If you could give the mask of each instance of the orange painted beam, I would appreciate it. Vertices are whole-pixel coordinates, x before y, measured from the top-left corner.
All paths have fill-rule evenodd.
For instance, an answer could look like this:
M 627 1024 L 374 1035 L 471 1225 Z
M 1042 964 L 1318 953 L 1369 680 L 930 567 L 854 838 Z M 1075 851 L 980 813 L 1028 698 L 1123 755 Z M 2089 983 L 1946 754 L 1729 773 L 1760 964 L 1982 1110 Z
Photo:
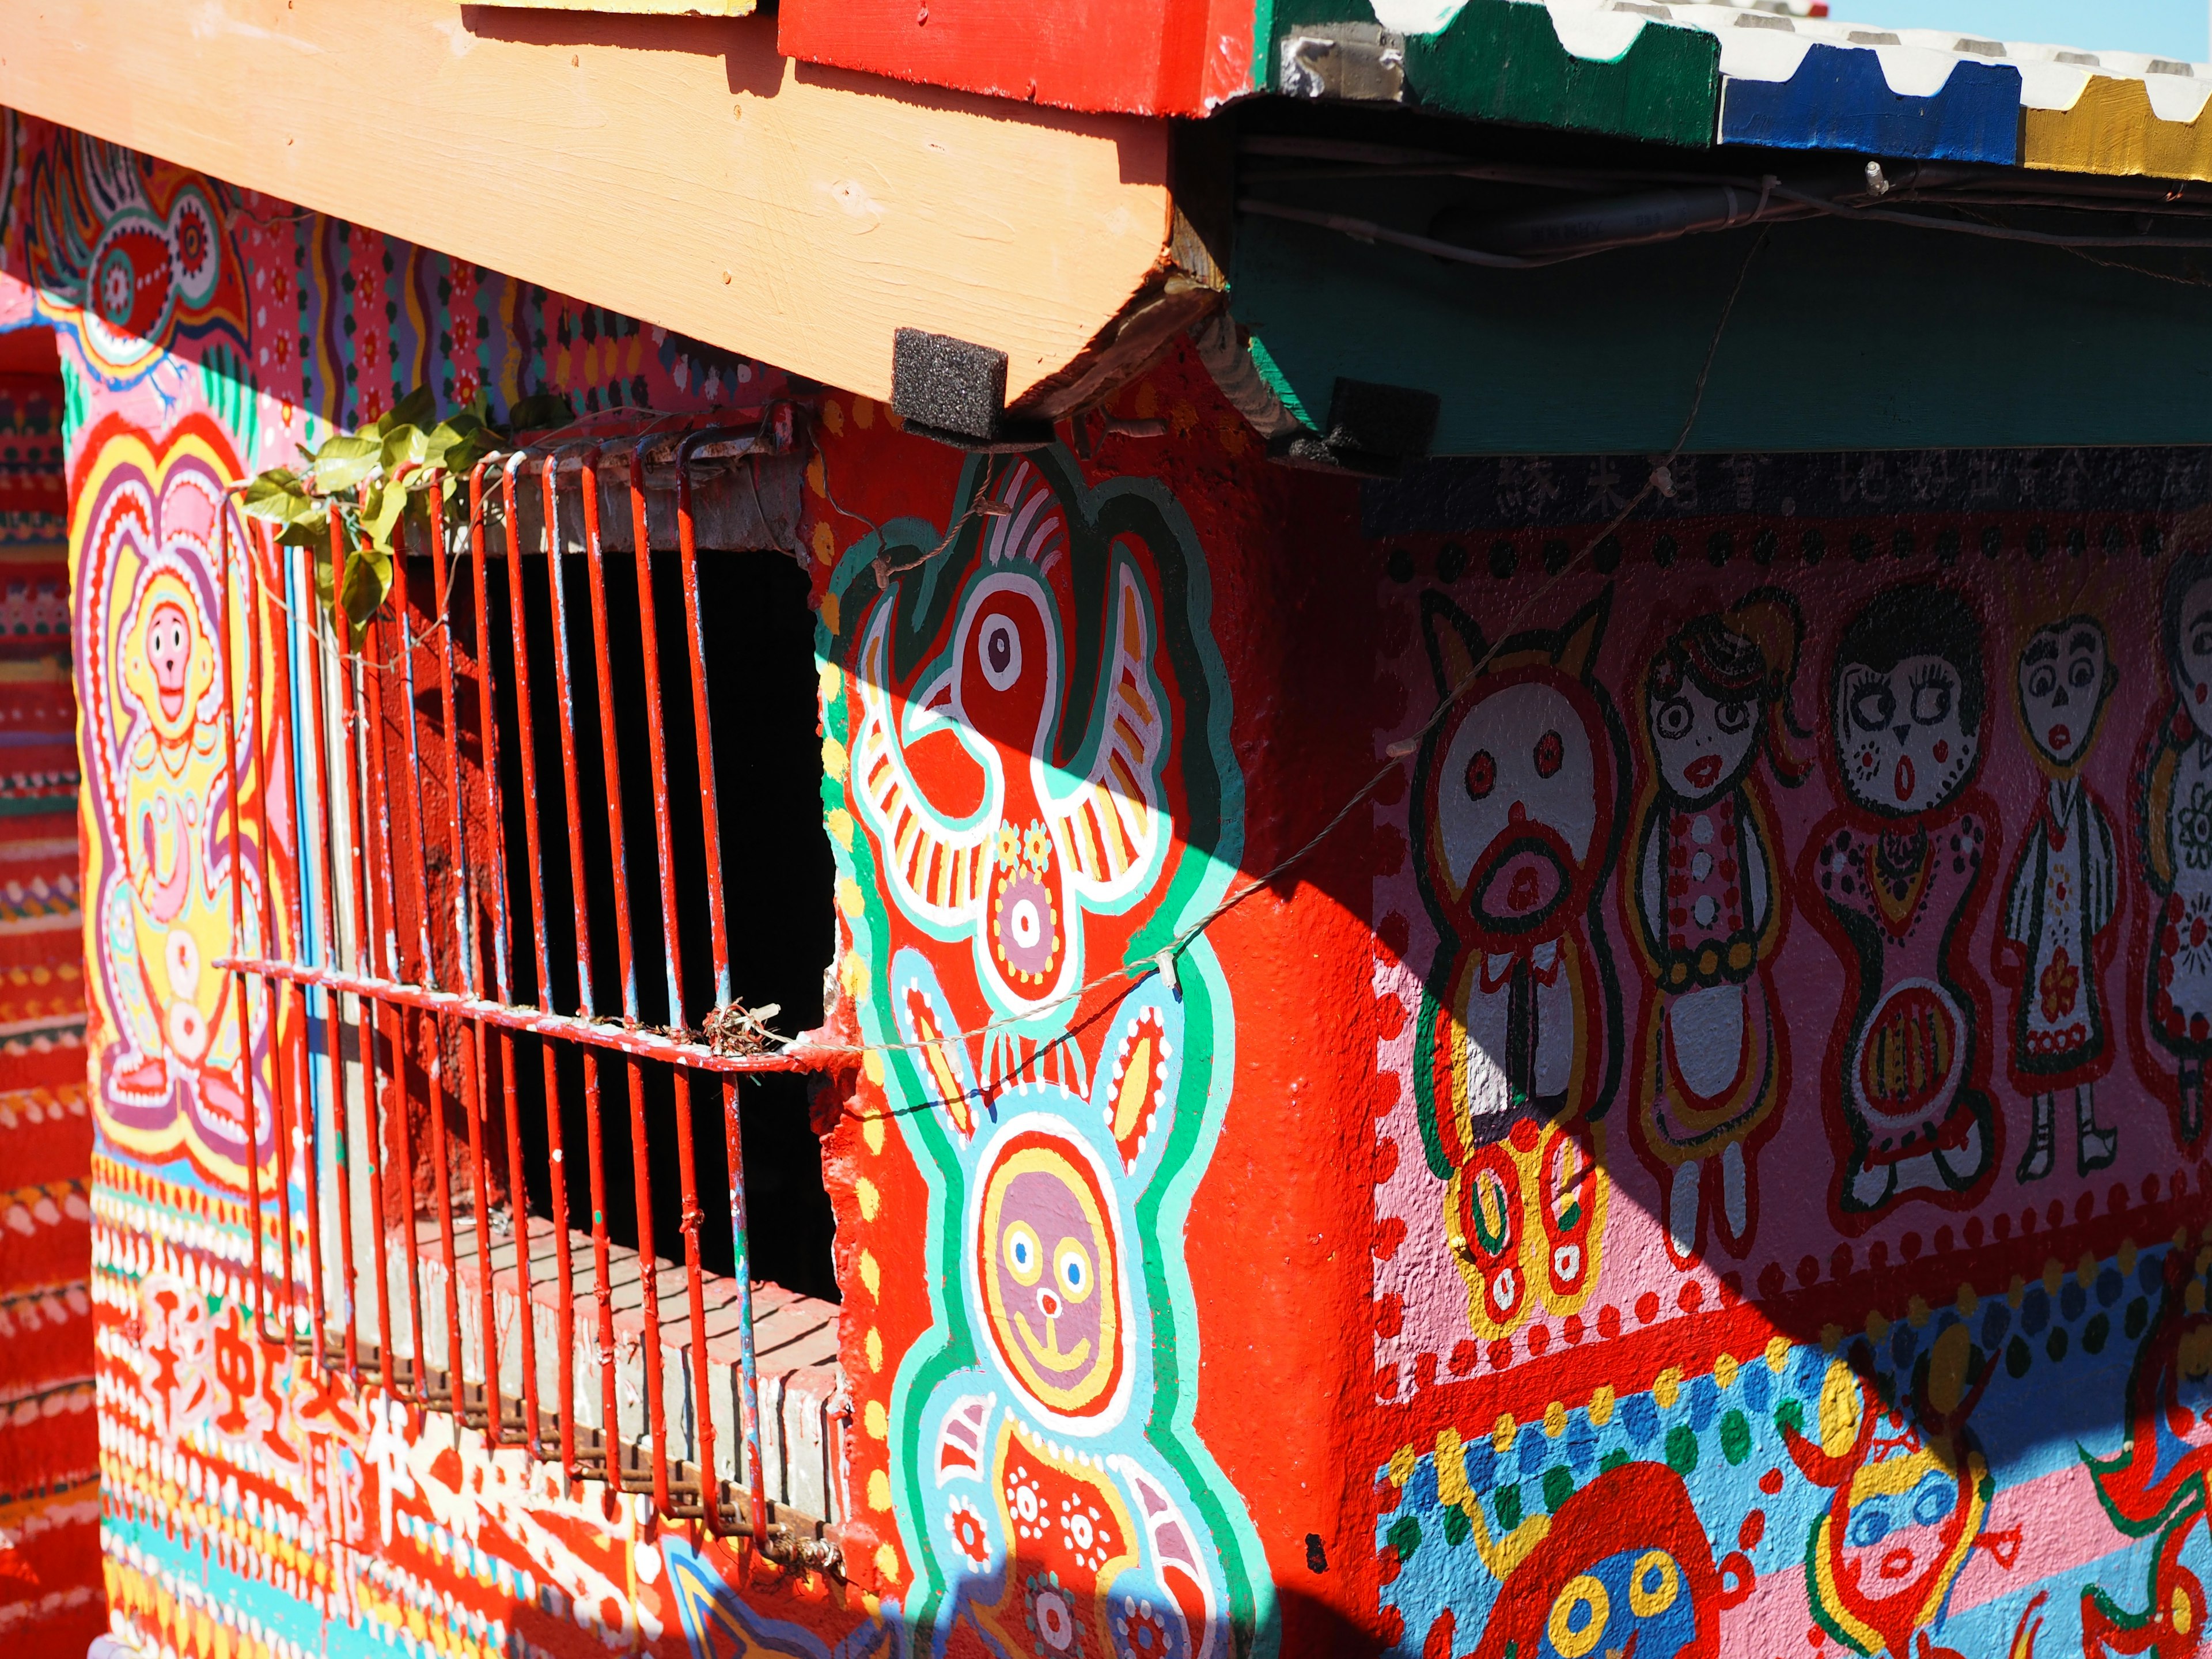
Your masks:
M 773 16 L 720 19 L 520 11 L 418 0 L 0 0 L 0 103 L 879 398 L 889 396 L 893 331 L 915 326 L 1005 349 L 1011 400 L 1073 360 L 1136 292 L 1168 240 L 1167 129 L 1162 121 L 1046 110 L 790 62 L 777 53 Z

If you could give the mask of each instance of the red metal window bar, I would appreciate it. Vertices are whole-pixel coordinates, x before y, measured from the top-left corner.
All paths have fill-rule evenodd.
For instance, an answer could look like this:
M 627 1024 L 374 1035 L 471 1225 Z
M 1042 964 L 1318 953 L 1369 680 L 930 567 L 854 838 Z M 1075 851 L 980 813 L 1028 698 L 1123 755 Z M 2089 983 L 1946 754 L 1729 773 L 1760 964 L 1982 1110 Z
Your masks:
M 252 1279 L 263 1334 L 420 1407 L 453 1413 L 497 1445 L 520 1445 L 580 1479 L 650 1494 L 658 1510 L 788 1558 L 834 1561 L 815 1520 L 769 1502 L 737 1091 L 747 1074 L 827 1072 L 849 1055 L 763 1039 L 734 999 L 699 568 L 694 474 L 749 467 L 793 447 L 792 416 L 781 406 L 758 426 L 541 446 L 483 461 L 468 477 L 466 543 L 402 535 L 391 599 L 349 652 L 317 600 L 313 552 L 223 518 L 222 653 L 235 872 L 250 836 L 262 864 L 258 917 L 246 915 L 248 882 L 232 883 L 240 1030 L 267 1033 L 266 1079 L 245 1039 L 246 1139 L 258 1147 L 264 1114 L 279 1152 L 270 1194 L 247 1157 Z M 615 684 L 601 471 L 626 488 L 652 803 L 649 854 L 627 820 Z M 700 795 L 696 850 L 704 890 L 685 892 L 672 771 L 648 495 L 672 492 L 684 658 L 674 680 Z M 726 1279 L 703 1270 L 694 1090 L 720 1092 L 732 1264 Z M 654 1254 L 648 1073 L 672 1084 L 684 1258 L 679 1270 Z M 637 1232 L 634 1255 L 610 1238 L 603 1085 L 611 1071 L 623 1085 Z M 597 729 L 580 743 L 573 594 L 562 532 L 580 519 Z M 649 864 L 665 980 L 659 1023 L 641 997 L 629 878 Z M 562 1068 L 580 1073 L 590 1210 L 587 1240 L 571 1231 Z M 574 1007 L 562 1010 L 547 876 L 548 854 L 562 854 L 574 901 Z M 712 1006 L 686 997 L 685 910 L 705 906 Z M 718 1368 L 733 1341 L 739 1458 L 717 1468 Z M 532 1214 L 525 1094 L 543 1097 L 546 1216 Z M 594 976 L 593 908 L 611 909 L 618 997 Z M 542 566 L 551 649 L 532 648 L 526 567 Z M 543 678 L 551 672 L 559 778 L 541 777 Z M 603 853 L 612 905 L 595 908 L 580 889 Z M 501 744 L 512 744 L 522 799 L 503 798 Z M 241 698 L 264 729 L 242 744 L 229 723 Z M 642 1405 L 642 1436 L 625 1428 L 624 1391 Z M 541 1341 L 539 1289 L 550 1293 L 552 1345 Z M 587 813 L 604 805 L 604 842 L 587 844 Z M 342 521 L 332 511 L 332 569 L 343 569 Z M 663 1273 L 680 1282 L 680 1307 L 663 1307 Z M 530 925 L 521 939 L 512 900 L 526 894 Z M 363 1243 L 373 1289 L 361 1304 Z M 515 817 L 524 870 L 511 869 Z M 524 534 L 536 491 L 537 538 Z

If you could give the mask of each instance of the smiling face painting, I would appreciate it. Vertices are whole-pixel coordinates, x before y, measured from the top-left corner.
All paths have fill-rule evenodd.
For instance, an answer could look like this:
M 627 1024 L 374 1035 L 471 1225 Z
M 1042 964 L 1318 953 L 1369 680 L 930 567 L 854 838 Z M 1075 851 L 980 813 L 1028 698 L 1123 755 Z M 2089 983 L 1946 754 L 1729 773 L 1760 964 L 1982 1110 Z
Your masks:
M 987 1322 L 1000 1357 L 1024 1390 L 1048 1411 L 1071 1417 L 1095 1416 L 1111 1402 L 1124 1370 L 1119 1253 L 1101 1180 L 1074 1143 L 1040 1128 L 1017 1134 L 1005 1146 L 984 1179 L 975 1255 Z

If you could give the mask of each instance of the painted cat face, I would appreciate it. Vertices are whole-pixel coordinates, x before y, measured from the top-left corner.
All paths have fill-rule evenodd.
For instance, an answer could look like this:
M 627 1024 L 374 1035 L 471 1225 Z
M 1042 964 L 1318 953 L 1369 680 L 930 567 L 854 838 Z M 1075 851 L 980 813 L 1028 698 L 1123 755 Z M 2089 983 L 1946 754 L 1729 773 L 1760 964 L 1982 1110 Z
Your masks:
M 2022 647 L 2017 667 L 2020 710 L 2031 742 L 2047 762 L 2060 769 L 2072 768 L 2088 750 L 2111 683 L 2106 639 L 2101 627 L 2091 618 L 2079 617 L 2039 629 Z
M 1545 937 L 1563 927 L 1583 879 L 1598 826 L 1599 737 L 1577 683 L 1553 670 L 1534 670 L 1474 696 L 1443 750 L 1438 774 L 1437 809 L 1443 872 L 1479 931 L 1495 935 Z
M 1750 763 L 1755 743 L 1761 706 L 1750 696 L 1713 696 L 1686 675 L 1677 673 L 1656 678 L 1647 705 L 1647 725 L 1663 787 L 1685 805 L 1704 805 L 1740 781 Z
M 1042 1127 L 1013 1134 L 999 1151 L 983 1180 L 976 1253 L 984 1313 L 1000 1357 L 1018 1384 L 1048 1411 L 1072 1417 L 1092 1416 L 1109 1407 L 1124 1376 L 1126 1344 L 1120 1255 L 1109 1197 L 1099 1173 L 1073 1141 Z
M 1844 783 L 1854 800 L 1874 813 L 1909 817 L 1948 803 L 1970 777 L 1978 757 L 1978 733 L 1963 717 L 1963 677 L 1959 667 L 1942 656 L 1914 654 L 1886 671 L 1862 663 L 1844 662 L 1837 674 L 1833 724 Z

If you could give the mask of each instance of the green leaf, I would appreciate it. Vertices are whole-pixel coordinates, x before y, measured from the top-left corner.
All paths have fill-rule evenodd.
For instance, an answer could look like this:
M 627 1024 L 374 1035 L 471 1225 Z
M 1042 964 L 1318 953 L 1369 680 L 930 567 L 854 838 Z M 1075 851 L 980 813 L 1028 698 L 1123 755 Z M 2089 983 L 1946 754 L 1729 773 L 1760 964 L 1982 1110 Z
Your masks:
M 566 395 L 548 392 L 536 393 L 517 401 L 509 410 L 508 424 L 514 432 L 540 429 L 566 424 L 574 418 Z
M 313 482 L 317 491 L 325 494 L 352 488 L 368 477 L 380 463 L 382 445 L 378 438 L 359 434 L 338 434 L 326 441 L 315 453 Z
M 304 508 L 321 509 L 307 495 L 297 477 L 287 469 L 276 468 L 262 472 L 249 483 L 241 497 L 241 509 L 250 515 L 285 524 L 302 515 Z
M 411 424 L 393 426 L 385 433 L 380 453 L 380 465 L 386 477 L 396 477 L 407 468 L 424 465 L 428 451 L 428 435 L 420 427 Z
M 339 601 L 348 618 L 357 626 L 366 623 L 381 606 L 390 590 L 393 563 L 388 552 L 377 548 L 355 549 L 347 559 Z
M 373 429 L 380 438 L 404 426 L 423 427 L 434 418 L 436 412 L 435 397 L 428 386 L 418 386 L 404 397 L 375 423 Z
M 410 492 L 404 484 L 389 483 L 371 488 L 361 503 L 361 531 L 381 547 L 389 545 L 392 531 L 408 503 Z

